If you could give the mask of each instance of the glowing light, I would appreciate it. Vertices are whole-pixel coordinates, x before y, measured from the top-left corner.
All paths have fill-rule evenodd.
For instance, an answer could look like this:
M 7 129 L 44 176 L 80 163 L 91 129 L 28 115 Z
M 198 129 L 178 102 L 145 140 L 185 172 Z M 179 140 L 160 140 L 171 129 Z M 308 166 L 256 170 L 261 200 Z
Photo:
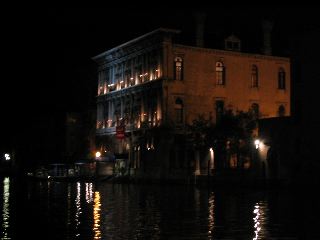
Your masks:
M 10 154 L 6 153 L 4 155 L 6 161 L 7 159 L 7 161 L 11 159 Z
M 94 202 L 93 211 L 94 223 L 93 227 L 94 235 L 94 239 L 101 239 L 100 221 L 101 202 L 100 199 L 101 199 L 100 194 L 97 190 L 95 193 L 94 191 Z
M 95 154 L 95 155 L 98 159 L 101 155 L 101 154 L 98 150 Z
M 211 148 L 209 149 L 210 153 L 210 168 L 213 169 L 214 169 L 214 152 L 213 148 Z
M 256 139 L 254 142 L 256 150 L 257 149 L 258 149 L 261 143 L 259 139 Z

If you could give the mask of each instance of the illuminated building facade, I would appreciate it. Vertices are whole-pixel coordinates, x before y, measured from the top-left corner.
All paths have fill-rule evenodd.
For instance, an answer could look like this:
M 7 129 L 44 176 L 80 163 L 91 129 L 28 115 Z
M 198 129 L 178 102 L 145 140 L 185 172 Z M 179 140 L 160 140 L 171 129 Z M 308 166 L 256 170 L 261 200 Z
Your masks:
M 194 161 L 194 154 L 185 142 L 183 136 L 186 124 L 190 124 L 201 114 L 215 121 L 224 110 L 243 111 L 253 110 L 259 113 L 260 118 L 268 118 L 280 116 L 290 116 L 290 62 L 288 58 L 246 53 L 241 52 L 241 42 L 236 36 L 230 36 L 225 41 L 225 50 L 220 50 L 182 45 L 174 43 L 174 37 L 179 31 L 168 29 L 158 29 L 107 51 L 93 58 L 98 64 L 97 129 L 97 140 L 99 149 L 103 152 L 112 152 L 118 154 L 123 154 L 124 158 L 128 158 L 132 174 L 150 174 L 154 177 L 173 176 L 188 174 L 196 168 Z M 119 135 L 117 126 L 124 126 L 125 134 Z M 169 134 L 164 134 L 167 125 L 173 127 Z

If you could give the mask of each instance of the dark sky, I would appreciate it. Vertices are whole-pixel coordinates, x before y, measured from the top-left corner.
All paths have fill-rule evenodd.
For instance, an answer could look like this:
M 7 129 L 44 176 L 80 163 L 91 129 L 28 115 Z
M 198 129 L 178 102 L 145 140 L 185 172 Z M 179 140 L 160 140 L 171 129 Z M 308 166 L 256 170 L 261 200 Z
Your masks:
M 91 57 L 120 44 L 160 27 L 175 28 L 182 30 L 181 39 L 188 43 L 193 43 L 194 26 L 193 13 L 195 9 L 159 8 L 152 6 L 148 8 L 76 8 L 52 9 L 46 8 L 41 10 L 33 9 L 6 9 L 2 15 L 2 38 L 4 69 L 1 82 L 2 136 L 10 135 L 13 129 L 19 135 L 19 129 L 27 128 L 33 122 L 38 122 L 44 115 L 53 118 L 67 111 L 78 111 L 94 105 L 96 89 L 95 65 Z M 257 7 L 249 6 L 220 7 L 201 8 L 207 12 L 206 33 L 205 45 L 210 47 L 217 39 L 235 33 L 243 40 L 243 44 L 248 50 L 259 51 L 261 47 L 261 33 L 259 29 L 261 19 L 265 17 L 274 19 L 275 25 L 274 49 L 280 54 L 290 56 L 288 44 L 289 38 L 297 38 L 303 32 L 302 28 L 319 27 L 319 8 L 315 6 L 261 6 Z

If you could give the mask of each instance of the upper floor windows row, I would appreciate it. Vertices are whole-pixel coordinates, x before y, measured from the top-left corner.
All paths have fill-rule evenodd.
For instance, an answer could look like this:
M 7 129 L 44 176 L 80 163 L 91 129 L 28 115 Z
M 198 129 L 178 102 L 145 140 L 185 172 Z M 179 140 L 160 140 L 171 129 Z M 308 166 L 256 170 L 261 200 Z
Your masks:
M 226 68 L 223 62 L 222 61 L 218 61 L 215 65 L 215 76 L 216 84 L 219 85 L 226 85 Z M 180 57 L 176 57 L 174 60 L 174 79 L 177 80 L 183 80 L 183 71 L 184 73 L 183 64 L 183 59 Z M 252 88 L 258 88 L 259 86 L 259 70 L 257 66 L 258 65 L 252 65 L 251 68 L 251 80 L 250 78 Z M 280 67 L 278 70 L 278 89 L 286 89 L 286 73 L 284 69 L 285 68 Z

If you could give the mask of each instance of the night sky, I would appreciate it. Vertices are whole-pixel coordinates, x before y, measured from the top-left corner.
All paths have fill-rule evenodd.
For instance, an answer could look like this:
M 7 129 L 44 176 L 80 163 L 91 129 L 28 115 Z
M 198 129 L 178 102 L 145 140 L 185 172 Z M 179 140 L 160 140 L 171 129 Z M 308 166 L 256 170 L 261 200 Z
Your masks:
M 194 9 L 159 8 L 153 7 L 148 8 L 92 8 L 50 9 L 46 8 L 41 10 L 31 9 L 7 9 L 2 16 L 2 45 L 4 54 L 2 60 L 5 64 L 1 82 L 1 118 L 2 146 L 10 138 L 13 142 L 22 135 L 29 134 L 32 127 L 40 122 L 46 126 L 41 119 L 50 119 L 54 122 L 69 111 L 79 111 L 95 107 L 95 98 L 97 81 L 95 73 L 96 66 L 91 57 L 134 38 L 160 27 L 181 29 L 180 43 L 194 44 L 194 35 L 195 29 L 193 17 Z M 233 33 L 242 39 L 244 51 L 255 52 L 261 52 L 262 40 L 260 25 L 262 18 L 269 18 L 275 21 L 272 43 L 275 54 L 280 56 L 303 55 L 305 39 L 305 31 L 312 33 L 310 38 L 315 44 L 315 52 L 319 52 L 319 42 L 315 41 L 319 36 L 320 22 L 318 13 L 320 9 L 315 6 L 284 6 L 280 7 L 270 6 L 251 7 L 247 6 L 204 8 L 198 10 L 206 10 L 208 14 L 205 29 L 205 47 L 220 47 L 225 37 Z M 311 58 L 305 59 L 315 66 L 319 65 L 319 60 L 315 58 L 316 54 L 312 51 Z

